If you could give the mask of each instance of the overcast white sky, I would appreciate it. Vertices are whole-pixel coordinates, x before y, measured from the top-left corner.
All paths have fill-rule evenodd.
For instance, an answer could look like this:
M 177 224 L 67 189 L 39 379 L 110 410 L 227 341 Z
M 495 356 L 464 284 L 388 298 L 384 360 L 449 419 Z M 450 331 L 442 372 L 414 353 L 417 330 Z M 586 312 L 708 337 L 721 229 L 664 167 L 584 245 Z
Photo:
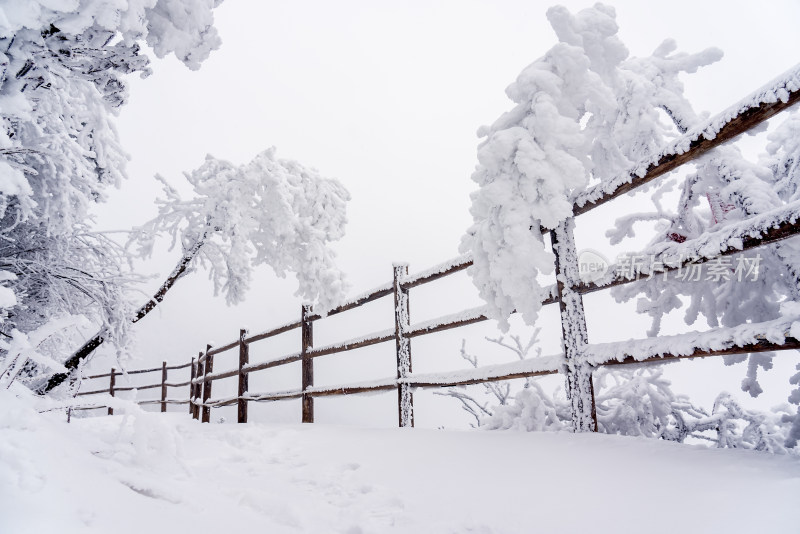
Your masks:
M 188 71 L 173 58 L 154 62 L 151 78 L 131 81 L 131 99 L 117 120 L 122 141 L 131 156 L 128 180 L 98 212 L 101 228 L 128 228 L 153 216 L 157 171 L 178 184 L 181 172 L 197 168 L 207 153 L 242 164 L 270 145 L 278 146 L 278 156 L 295 159 L 341 181 L 352 192 L 346 238 L 335 247 L 356 294 L 389 280 L 393 261 L 410 261 L 412 273 L 455 256 L 461 235 L 469 224 L 470 175 L 476 162 L 477 127 L 490 122 L 511 106 L 503 91 L 525 66 L 542 55 L 556 40 L 544 15 L 551 2 L 499 0 L 489 1 L 461 0 L 426 2 L 264 2 L 227 0 L 215 12 L 223 44 L 197 72 Z M 666 2 L 616 2 L 620 36 L 634 55 L 648 55 L 664 38 L 675 37 L 681 50 L 692 52 L 714 45 L 724 50 L 724 60 L 686 79 L 687 92 L 698 110 L 719 111 L 798 62 L 800 5 L 797 1 L 745 2 L 672 1 Z M 301 302 L 292 296 L 296 283 L 290 279 L 278 280 L 265 268 L 260 274 L 246 303 L 230 309 L 212 295 L 212 286 L 201 273 L 180 282 L 159 310 L 140 323 L 137 367 L 166 360 L 184 362 L 211 340 L 219 344 L 235 339 L 240 325 L 258 332 L 296 317 Z M 479 303 L 465 275 L 458 279 L 412 295 L 412 322 L 459 310 Z M 369 354 L 331 358 L 331 363 L 318 362 L 317 383 L 393 375 L 391 356 L 380 370 L 373 370 Z M 318 329 L 318 344 L 392 327 L 391 308 L 387 306 Z M 460 333 L 430 345 L 420 342 L 414 348 L 416 370 L 459 368 Z M 644 321 L 626 316 L 623 327 L 608 328 L 595 311 L 609 318 L 608 300 L 587 304 L 592 342 L 644 336 Z M 160 275 L 151 284 L 154 288 L 178 258 L 175 250 L 141 266 L 144 271 Z M 554 314 L 543 320 L 549 335 L 544 353 L 557 351 L 559 333 Z M 616 213 L 610 210 L 597 215 L 588 225 L 608 228 Z M 590 231 L 579 247 L 603 248 Z M 561 2 L 575 12 L 589 2 Z M 275 379 L 266 389 L 294 386 Z M 275 352 L 298 350 L 291 340 Z M 107 369 L 110 359 L 98 358 L 96 368 Z M 727 388 L 736 390 L 741 367 Z M 488 325 L 472 335 L 493 332 Z M 341 376 L 332 366 L 349 371 Z

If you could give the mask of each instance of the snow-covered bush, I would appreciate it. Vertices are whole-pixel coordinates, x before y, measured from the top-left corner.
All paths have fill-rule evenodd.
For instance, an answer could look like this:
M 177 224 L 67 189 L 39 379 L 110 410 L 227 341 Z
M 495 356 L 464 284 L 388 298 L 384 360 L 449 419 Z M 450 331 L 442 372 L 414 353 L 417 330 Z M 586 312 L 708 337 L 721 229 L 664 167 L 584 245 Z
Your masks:
M 595 381 L 598 424 L 603 432 L 612 434 L 637 435 L 648 437 L 659 437 L 683 442 L 683 436 L 674 435 L 674 421 L 682 417 L 682 413 L 676 407 L 693 409 L 688 397 L 675 395 L 668 380 L 662 377 L 662 369 L 648 366 L 634 371 L 622 369 L 611 372 L 594 372 Z
M 482 418 L 481 427 L 490 430 L 499 430 L 512 429 L 526 431 L 552 431 L 565 430 L 570 427 L 571 414 L 569 404 L 553 395 L 547 395 L 541 386 L 534 381 L 530 381 L 523 390 L 519 391 L 510 403 L 494 407 L 487 417 Z
M 720 448 L 741 448 L 780 454 L 800 452 L 791 440 L 793 419 L 787 405 L 768 413 L 745 409 L 727 392 L 720 393 L 710 411 L 694 405 L 686 395 L 675 393 L 669 380 L 663 377 L 663 365 L 645 364 L 634 369 L 600 368 L 594 372 L 597 407 L 598 431 L 603 433 L 656 438 L 679 442 L 708 443 Z M 549 396 L 535 380 L 529 380 L 524 387 L 505 404 L 494 406 L 485 405 L 477 426 L 489 430 L 554 431 L 568 431 L 571 427 L 570 403 L 558 391 Z
M 481 427 L 486 421 L 486 417 L 493 416 L 493 408 L 489 407 L 489 402 L 496 402 L 499 407 L 504 407 L 508 402 L 511 392 L 511 387 L 508 383 L 490 382 L 481 383 L 485 395 L 490 400 L 482 401 L 459 388 L 448 388 L 443 392 L 434 392 L 435 395 L 447 396 L 460 400 L 462 409 L 471 415 L 476 420 L 472 427 Z M 509 342 L 505 337 L 491 338 L 487 337 L 486 340 L 514 353 L 519 360 L 527 359 L 531 350 L 534 350 L 535 357 L 541 356 L 541 349 L 537 345 L 541 328 L 534 329 L 527 343 L 523 343 L 519 335 L 511 335 Z M 467 351 L 466 340 L 462 339 L 460 354 L 461 358 L 468 362 L 474 368 L 478 368 L 478 357 Z M 525 380 L 525 388 L 534 383 L 529 379 Z
M 603 366 L 593 369 L 598 431 L 603 433 L 656 438 L 680 442 L 711 443 L 720 448 L 742 448 L 768 452 L 800 454 L 795 419 L 788 404 L 774 408 L 770 413 L 746 409 L 728 392 L 720 392 L 710 411 L 695 405 L 687 395 L 675 393 L 671 381 L 664 377 L 665 363 L 643 363 L 620 366 Z M 454 387 L 435 394 L 455 398 L 474 420 L 471 426 L 489 430 L 553 431 L 572 431 L 572 407 L 566 396 L 566 388 L 559 388 L 549 395 L 535 378 L 525 378 L 522 389 L 513 394 L 509 382 L 485 382 L 480 393 L 471 393 L 463 387 Z M 543 352 L 538 345 L 539 328 L 535 328 L 528 342 L 524 343 L 518 335 L 486 339 L 521 360 L 540 358 Z M 467 351 L 466 341 L 462 340 L 461 357 L 473 367 L 479 368 L 479 357 Z M 799 373 L 792 380 L 796 385 L 800 380 Z

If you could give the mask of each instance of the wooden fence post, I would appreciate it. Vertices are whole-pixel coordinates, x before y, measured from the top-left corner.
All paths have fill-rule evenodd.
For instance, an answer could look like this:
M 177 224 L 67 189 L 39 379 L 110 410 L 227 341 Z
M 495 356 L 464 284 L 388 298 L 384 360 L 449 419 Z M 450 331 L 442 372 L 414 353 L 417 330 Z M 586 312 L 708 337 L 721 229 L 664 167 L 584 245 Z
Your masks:
M 114 392 L 116 370 L 112 366 L 110 373 L 109 393 L 111 397 L 115 397 L 115 390 Z M 112 407 L 108 407 L 107 414 L 109 415 L 113 415 L 114 411 Z
M 406 378 L 412 371 L 410 339 L 405 335 L 410 329 L 409 298 L 409 290 L 401 287 L 401 283 L 408 273 L 408 264 L 398 264 L 393 264 L 393 278 L 395 313 L 395 330 L 397 373 L 397 379 Z M 404 383 L 398 383 L 398 414 L 400 427 L 414 427 L 413 398 L 410 387 Z
M 189 411 L 190 415 L 194 415 L 194 401 L 193 403 L 195 387 L 194 382 L 196 376 L 196 363 L 195 358 L 192 358 L 191 363 L 190 370 L 189 393 Z
M 167 362 L 163 360 L 162 365 L 162 369 L 161 392 L 161 411 L 162 413 L 167 411 L 167 406 L 166 402 L 167 394 L 167 388 L 166 384 L 167 378 Z
M 580 282 L 578 257 L 574 239 L 574 218 L 569 218 L 550 233 L 555 260 L 559 303 L 566 364 L 567 391 L 572 409 L 572 426 L 575 431 L 597 431 L 597 421 L 592 376 L 592 368 L 586 360 L 585 350 L 588 340 L 584 308 L 581 295 L 572 289 Z
M 210 406 L 206 406 L 205 403 L 209 400 L 211 396 L 213 380 L 208 377 L 213 371 L 213 355 L 209 353 L 212 346 L 208 343 L 206 350 L 205 357 L 206 359 L 204 369 L 203 399 L 202 417 L 201 422 L 206 423 L 210 423 Z
M 194 397 L 194 403 L 193 418 L 196 420 L 200 418 L 200 407 L 198 403 L 201 399 L 202 390 L 203 382 L 199 382 L 195 384 Z M 203 363 L 202 358 L 203 354 L 201 350 L 198 355 L 197 366 L 196 371 L 196 375 L 195 379 L 200 380 L 203 375 Z
M 308 351 L 313 345 L 313 322 L 309 320 L 313 307 L 309 304 L 303 304 L 302 309 L 301 332 L 301 348 L 302 382 L 301 387 L 304 392 L 302 398 L 302 423 L 314 423 L 314 398 L 309 394 L 305 393 L 306 389 L 313 386 L 314 381 L 313 360 Z
M 245 341 L 247 333 L 247 329 L 240 329 L 239 342 L 239 349 L 238 400 L 237 404 L 238 410 L 238 415 L 237 419 L 238 423 L 246 423 L 248 415 L 248 400 L 241 398 L 248 392 L 249 386 L 249 373 L 243 371 L 244 367 L 249 364 L 249 345 Z

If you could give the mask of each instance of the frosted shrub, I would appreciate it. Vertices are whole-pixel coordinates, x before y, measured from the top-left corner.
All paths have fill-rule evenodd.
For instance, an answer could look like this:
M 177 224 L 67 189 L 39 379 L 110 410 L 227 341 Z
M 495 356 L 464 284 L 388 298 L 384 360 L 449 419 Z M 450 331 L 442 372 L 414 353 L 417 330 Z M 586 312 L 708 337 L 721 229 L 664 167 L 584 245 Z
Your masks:
M 772 413 L 744 409 L 730 394 L 723 392 L 717 397 L 710 412 L 694 405 L 687 396 L 673 393 L 670 381 L 664 378 L 660 366 L 650 364 L 634 370 L 599 369 L 594 372 L 597 405 L 598 431 L 603 433 L 656 438 L 679 442 L 708 443 L 721 448 L 741 448 L 780 454 L 789 452 L 800 453 L 790 441 L 792 417 L 787 405 Z M 512 429 L 525 431 L 570 430 L 570 408 L 566 400 L 555 393 L 549 396 L 536 382 L 531 381 L 505 405 L 489 407 L 479 426 L 486 429 Z
M 529 386 L 517 393 L 510 404 L 494 407 L 491 415 L 486 417 L 481 426 L 486 429 L 492 430 L 501 429 L 513 429 L 525 431 L 544 431 L 567 430 L 570 426 L 570 418 L 569 407 L 565 401 L 559 401 L 556 397 L 547 395 L 539 384 L 532 382 Z

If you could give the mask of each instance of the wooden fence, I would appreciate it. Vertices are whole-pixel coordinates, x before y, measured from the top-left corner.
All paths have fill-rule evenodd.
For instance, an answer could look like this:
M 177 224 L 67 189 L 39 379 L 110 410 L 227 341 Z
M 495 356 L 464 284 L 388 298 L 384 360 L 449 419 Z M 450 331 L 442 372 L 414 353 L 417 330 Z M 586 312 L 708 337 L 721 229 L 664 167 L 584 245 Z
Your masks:
M 391 295 L 394 299 L 394 328 L 338 343 L 316 347 L 313 338 L 314 323 L 325 319 L 305 304 L 298 320 L 251 336 L 243 329 L 236 340 L 219 347 L 208 346 L 189 363 L 170 367 L 164 362 L 160 368 L 128 371 L 128 374 L 161 372 L 161 381 L 150 385 L 122 388 L 114 386 L 118 371 L 86 377 L 90 379 L 110 378 L 108 388 L 77 393 L 82 396 L 161 387 L 161 399 L 142 403 L 159 403 L 163 412 L 169 404 L 188 404 L 192 416 L 208 423 L 212 407 L 238 405 L 238 423 L 247 422 L 249 402 L 302 399 L 302 422 L 313 423 L 315 397 L 397 390 L 399 427 L 414 426 L 413 390 L 417 388 L 439 388 L 561 373 L 565 373 L 575 430 L 592 431 L 597 429 L 592 370 L 601 365 L 614 365 L 800 348 L 800 341 L 790 336 L 786 327 L 780 340 L 775 338 L 775 323 L 745 324 L 747 336 L 735 329 L 674 336 L 681 352 L 669 353 L 632 343 L 594 345 L 589 343 L 582 297 L 586 294 L 633 282 L 649 276 L 671 272 L 791 237 L 800 232 L 800 221 L 796 218 L 800 202 L 746 220 L 721 226 L 712 233 L 721 245 L 717 254 L 694 254 L 652 269 L 636 266 L 631 272 L 614 271 L 597 284 L 580 281 L 573 217 L 552 231 L 542 230 L 551 240 L 558 282 L 542 305 L 559 304 L 564 350 L 562 357 L 534 359 L 443 374 L 413 374 L 411 339 L 488 320 L 481 307 L 412 326 L 409 311 L 410 290 L 468 268 L 473 262 L 465 256 L 411 276 L 406 265 L 395 265 L 393 281 L 348 301 L 327 313 L 329 318 Z M 777 79 L 770 88 L 754 93 L 697 129 L 687 132 L 659 153 L 643 172 L 633 172 L 594 187 L 577 198 L 572 211 L 576 217 L 636 189 L 752 129 L 800 100 L 800 70 L 794 70 Z M 380 380 L 323 387 L 314 387 L 314 359 L 321 357 L 395 340 L 397 375 Z M 301 388 L 292 391 L 250 393 L 247 380 L 252 373 L 300 361 L 302 372 Z M 301 343 L 299 352 L 268 361 L 250 364 L 249 345 L 300 328 Z M 234 376 L 238 379 L 238 395 L 226 398 L 212 398 L 213 382 Z M 238 369 L 214 373 L 214 360 L 219 354 L 238 349 Z M 185 382 L 168 383 L 168 371 L 189 368 L 191 379 Z M 186 399 L 169 399 L 166 391 L 170 388 L 188 387 Z M 680 244 L 690 251 L 692 239 Z M 721 333 L 729 337 L 721 343 L 718 337 Z M 693 240 L 701 244 L 708 234 Z
M 176 400 L 167 398 L 167 392 L 169 387 L 185 387 L 190 385 L 190 381 L 179 383 L 172 383 L 168 382 L 168 371 L 190 368 L 193 362 L 186 363 L 181 365 L 168 366 L 166 362 L 162 362 L 162 366 L 156 368 L 132 370 L 125 371 L 127 375 L 151 373 L 161 372 L 161 381 L 158 383 L 140 386 L 116 387 L 116 377 L 124 374 L 114 368 L 108 373 L 86 376 L 83 380 L 96 380 L 102 378 L 109 378 L 109 383 L 108 388 L 92 391 L 78 392 L 77 396 L 104 394 L 108 394 L 113 397 L 118 392 L 159 388 L 161 392 L 161 396 L 160 400 L 153 400 L 139 401 L 139 404 L 161 404 L 161 412 L 167 412 L 167 404 L 189 404 L 190 400 Z M 113 415 L 113 408 L 104 406 L 90 406 L 85 409 L 108 408 L 108 415 Z

